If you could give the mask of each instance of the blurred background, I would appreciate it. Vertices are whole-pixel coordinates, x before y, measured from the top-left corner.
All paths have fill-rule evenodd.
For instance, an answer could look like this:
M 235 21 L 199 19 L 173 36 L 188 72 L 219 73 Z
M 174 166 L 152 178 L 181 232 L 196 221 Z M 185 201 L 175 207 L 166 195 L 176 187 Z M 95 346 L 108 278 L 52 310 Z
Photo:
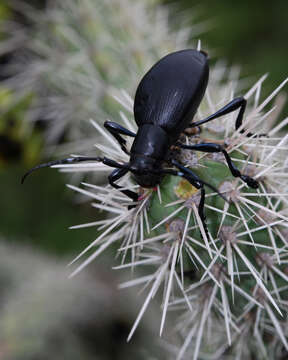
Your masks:
M 153 15 L 162 5 L 172 34 L 183 27 L 185 33 L 178 45 L 185 43 L 192 47 L 201 39 L 203 49 L 208 49 L 214 63 L 219 58 L 225 61 L 227 67 L 239 65 L 241 77 L 251 84 L 265 73 L 270 73 L 263 86 L 263 97 L 279 85 L 287 76 L 288 49 L 287 45 L 288 31 L 287 25 L 288 3 L 284 0 L 243 0 L 238 2 L 205 0 L 201 1 L 192 0 L 164 1 L 147 0 L 144 5 L 129 7 L 129 2 L 97 0 L 84 1 L 70 0 L 69 8 L 58 6 L 56 1 L 1 1 L 0 8 L 0 177 L 1 181 L 0 218 L 1 253 L 0 258 L 0 281 L 5 306 L 1 316 L 10 332 L 3 336 L 3 327 L 0 343 L 0 359 L 24 359 L 21 350 L 13 348 L 18 337 L 23 339 L 24 335 L 15 328 L 15 322 L 27 321 L 14 298 L 19 297 L 32 306 L 23 287 L 23 281 L 33 294 L 39 294 L 40 284 L 48 270 L 52 268 L 47 284 L 57 294 L 66 282 L 54 283 L 57 271 L 64 272 L 65 264 L 97 237 L 97 229 L 68 230 L 69 226 L 96 220 L 103 217 L 85 201 L 75 201 L 75 195 L 64 185 L 74 180 L 54 170 L 46 169 L 30 177 L 24 186 L 19 185 L 21 177 L 26 170 L 37 164 L 64 155 L 71 148 L 65 146 L 77 141 L 78 133 L 83 140 L 88 132 L 86 124 L 75 127 L 68 122 L 61 128 L 61 116 L 70 118 L 60 106 L 57 114 L 51 110 L 58 97 L 69 104 L 69 92 L 79 77 L 89 75 L 77 64 L 63 65 L 56 55 L 67 52 L 66 64 L 69 57 L 81 51 L 81 46 L 93 41 L 93 57 L 92 66 L 98 67 L 94 81 L 102 90 L 94 93 L 93 80 L 83 94 L 88 106 L 75 115 L 88 122 L 89 117 L 97 118 L 101 124 L 109 117 L 117 121 L 119 108 L 104 91 L 111 85 L 116 88 L 124 88 L 133 96 L 137 84 L 149 64 L 161 54 L 174 49 L 164 25 L 155 31 L 142 21 L 141 11 L 148 11 L 156 25 L 158 20 Z M 103 296 L 110 297 L 116 287 L 110 270 L 113 254 L 108 254 L 106 260 L 99 260 L 98 277 L 92 269 L 93 277 L 76 282 L 75 288 L 69 283 L 67 291 L 76 292 L 76 298 L 85 292 L 86 283 L 92 317 L 96 316 L 92 310 L 95 295 L 90 287 L 107 286 L 102 276 L 114 284 L 103 290 Z M 86 330 L 80 317 L 67 322 L 72 324 L 66 340 L 60 336 L 46 341 L 45 345 L 70 342 L 73 337 L 80 337 L 71 328 L 83 328 L 83 332 L 94 332 L 96 325 L 90 323 Z M 125 58 L 127 49 L 131 50 L 130 33 L 138 22 L 139 29 L 138 46 L 134 52 L 135 62 L 131 63 Z M 110 336 L 117 336 L 131 326 L 116 312 Z M 89 23 L 83 13 L 86 5 L 97 8 L 99 22 Z M 61 306 L 56 311 L 48 300 L 49 306 L 44 302 L 39 307 L 55 313 L 63 313 Z M 53 118 L 58 122 L 60 129 L 58 133 L 49 127 Z M 44 345 L 38 344 L 38 351 L 34 350 L 36 360 Z M 21 348 L 30 349 L 31 344 L 26 339 Z M 79 16 L 84 18 L 77 25 L 72 21 Z M 58 62 L 61 70 L 58 78 L 55 74 Z M 63 358 L 72 359 L 71 355 L 63 351 Z M 114 353 L 99 358 L 117 358 Z M 287 117 L 287 106 L 283 109 L 282 118 Z M 117 23 L 119 13 L 125 21 Z M 79 76 L 71 79 L 74 70 Z M 50 115 L 47 123 L 45 108 Z M 146 62 L 145 54 L 152 54 Z M 121 77 L 121 66 L 126 77 Z M 72 304 L 71 308 L 74 313 L 76 304 Z M 116 47 L 122 55 L 123 60 L 116 51 Z M 11 355 L 10 348 L 18 355 Z M 58 325 L 52 324 L 53 332 Z M 35 270 L 40 276 L 35 279 Z M 10 315 L 19 313 L 19 318 Z M 97 300 L 101 306 L 104 300 Z M 68 299 L 63 294 L 63 302 Z

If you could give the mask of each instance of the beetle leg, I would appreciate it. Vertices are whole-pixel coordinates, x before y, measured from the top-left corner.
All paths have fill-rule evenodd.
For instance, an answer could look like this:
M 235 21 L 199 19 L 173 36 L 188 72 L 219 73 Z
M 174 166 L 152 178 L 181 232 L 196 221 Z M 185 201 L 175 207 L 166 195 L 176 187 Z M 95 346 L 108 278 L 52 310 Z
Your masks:
M 242 175 L 238 168 L 235 165 L 232 161 L 228 153 L 227 152 L 221 145 L 212 143 L 199 143 L 201 144 L 190 145 L 180 144 L 179 146 L 184 149 L 194 150 L 209 153 L 222 152 L 224 155 L 229 168 L 231 172 L 234 177 L 239 177 L 250 187 L 256 189 L 259 185 L 257 181 L 250 177 L 246 175 Z
M 232 112 L 238 109 L 240 109 L 236 119 L 235 126 L 235 130 L 238 130 L 239 127 L 241 127 L 246 106 L 247 100 L 243 97 L 238 97 L 229 102 L 229 103 L 215 113 L 202 120 L 189 124 L 189 128 L 199 126 L 210 121 Z M 248 137 L 254 136 L 256 135 L 253 133 L 249 132 L 245 135 Z M 267 134 L 259 134 L 255 136 L 257 137 L 267 136 Z M 242 133 L 247 132 L 245 131 L 247 130 L 243 129 L 239 131 Z
M 165 174 L 169 174 L 179 176 L 184 178 L 192 184 L 195 188 L 200 189 L 201 193 L 200 203 L 199 204 L 198 209 L 198 213 L 202 222 L 204 230 L 208 239 L 209 239 L 209 234 L 207 225 L 206 220 L 205 211 L 204 213 L 205 195 L 204 182 L 195 174 L 190 170 L 191 169 L 186 168 L 177 162 L 173 160 L 173 164 L 181 170 L 179 171 L 167 169 L 163 169 L 163 173 Z
M 130 169 L 123 168 L 119 168 L 121 169 L 116 169 L 112 171 L 112 172 L 108 177 L 109 184 L 120 191 L 135 202 L 138 200 L 138 194 L 130 190 L 123 190 L 121 186 L 118 185 L 114 182 L 116 181 L 125 175 L 129 170 Z
M 104 126 L 117 141 L 119 144 L 121 148 L 126 154 L 130 155 L 130 152 L 127 150 L 126 145 L 126 141 L 125 139 L 121 137 L 121 135 L 125 135 L 133 137 L 137 136 L 136 135 L 136 134 L 118 124 L 114 122 L 110 121 L 106 121 L 104 124 Z

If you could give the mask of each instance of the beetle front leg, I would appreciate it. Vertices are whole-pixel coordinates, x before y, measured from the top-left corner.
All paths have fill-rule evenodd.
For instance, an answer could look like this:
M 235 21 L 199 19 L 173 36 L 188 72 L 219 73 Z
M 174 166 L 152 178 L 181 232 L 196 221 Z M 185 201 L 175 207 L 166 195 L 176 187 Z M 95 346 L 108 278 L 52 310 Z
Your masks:
M 222 152 L 224 155 L 229 168 L 231 172 L 234 177 L 239 177 L 250 187 L 254 189 L 258 188 L 259 185 L 257 181 L 250 177 L 246 175 L 241 174 L 240 170 L 238 169 L 232 161 L 228 153 L 227 152 L 221 145 L 212 143 L 199 143 L 201 144 L 190 145 L 180 144 L 179 146 L 184 149 L 194 150 L 209 153 Z
M 195 122 L 191 123 L 188 128 L 191 128 L 199 126 L 203 124 L 211 121 L 222 116 L 237 110 L 238 109 L 240 109 L 236 119 L 235 126 L 235 130 L 238 130 L 239 127 L 241 127 L 243 120 L 243 116 L 246 108 L 247 100 L 243 97 L 238 97 L 229 102 L 229 103 L 215 113 L 202 120 Z M 255 136 L 255 134 L 250 132 L 249 132 L 245 136 L 250 137 Z M 267 136 L 267 134 L 259 134 L 255 137 L 258 137 Z M 242 133 L 247 132 L 245 131 L 247 130 L 243 129 L 239 131 Z
M 136 134 L 118 124 L 114 122 L 110 121 L 106 121 L 104 124 L 104 126 L 117 141 L 119 144 L 122 150 L 128 155 L 130 155 L 130 152 L 127 150 L 126 145 L 126 141 L 125 139 L 121 137 L 121 135 L 125 135 L 133 137 L 137 136 L 136 135 Z
M 120 191 L 128 197 L 134 202 L 136 202 L 138 199 L 138 194 L 130 190 L 123 190 L 122 187 L 115 183 L 115 181 L 116 181 L 125 175 L 129 170 L 124 168 L 120 169 L 117 169 L 113 170 L 111 174 L 108 177 L 109 184 Z
M 167 169 L 163 169 L 163 173 L 182 177 L 189 181 L 191 185 L 193 185 L 195 188 L 200 189 L 201 193 L 200 202 L 199 201 L 198 212 L 199 216 L 203 225 L 204 230 L 207 237 L 209 240 L 209 236 L 208 227 L 206 222 L 206 218 L 204 210 L 205 200 L 205 191 L 204 187 L 205 183 L 195 174 L 189 169 L 183 166 L 174 160 L 173 163 L 180 171 L 173 170 Z
M 33 172 L 36 170 L 47 167 L 51 167 L 56 165 L 69 164 L 80 163 L 78 162 L 94 161 L 101 162 L 106 165 L 112 167 L 119 169 L 127 169 L 128 172 L 128 170 L 127 165 L 123 164 L 120 164 L 113 160 L 105 157 L 101 157 L 79 156 L 74 156 L 76 157 L 71 157 L 52 161 L 45 163 L 40 164 L 30 169 L 22 176 L 21 180 L 21 184 L 23 184 L 27 176 L 28 176 Z

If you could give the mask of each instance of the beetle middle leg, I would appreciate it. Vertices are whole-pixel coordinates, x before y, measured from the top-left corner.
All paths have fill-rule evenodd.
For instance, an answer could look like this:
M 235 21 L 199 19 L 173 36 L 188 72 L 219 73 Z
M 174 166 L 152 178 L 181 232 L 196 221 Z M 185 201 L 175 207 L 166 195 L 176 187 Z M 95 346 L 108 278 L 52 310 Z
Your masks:
M 137 136 L 136 135 L 136 134 L 118 124 L 118 123 L 110 121 L 106 121 L 104 124 L 104 126 L 117 141 L 119 144 L 122 150 L 128 155 L 130 155 L 130 153 L 127 149 L 126 146 L 126 140 L 120 135 L 125 135 L 133 137 Z
M 202 181 L 197 175 L 193 173 L 190 169 L 183 166 L 179 163 L 177 161 L 173 160 L 172 162 L 174 166 L 176 166 L 180 171 L 169 169 L 164 169 L 162 170 L 163 174 L 168 174 L 182 177 L 189 181 L 191 185 L 193 185 L 195 188 L 200 189 L 201 193 L 200 202 L 198 208 L 198 213 L 202 222 L 205 233 L 208 239 L 209 239 L 209 234 L 204 210 L 205 198 L 205 190 L 204 185 L 208 185 Z
M 202 120 L 189 124 L 188 128 L 191 128 L 199 126 L 211 121 L 222 116 L 237 110 L 238 109 L 240 109 L 236 119 L 235 126 L 235 130 L 238 130 L 239 127 L 241 127 L 243 120 L 243 116 L 246 108 L 247 100 L 243 97 L 237 97 L 231 101 L 226 105 L 215 113 Z M 259 134 L 255 135 L 254 133 L 249 132 L 245 135 L 248 137 L 256 136 L 257 137 L 267 136 L 267 134 Z M 242 133 L 247 132 L 245 131 L 247 130 L 243 129 L 239 131 Z
M 250 177 L 246 175 L 241 174 L 240 170 L 238 169 L 232 161 L 228 153 L 227 152 L 221 145 L 212 143 L 199 143 L 201 144 L 189 145 L 181 144 L 177 146 L 179 146 L 184 149 L 194 150 L 209 153 L 222 152 L 224 155 L 229 168 L 231 172 L 234 177 L 239 177 L 250 187 L 256 189 L 259 185 L 257 181 Z

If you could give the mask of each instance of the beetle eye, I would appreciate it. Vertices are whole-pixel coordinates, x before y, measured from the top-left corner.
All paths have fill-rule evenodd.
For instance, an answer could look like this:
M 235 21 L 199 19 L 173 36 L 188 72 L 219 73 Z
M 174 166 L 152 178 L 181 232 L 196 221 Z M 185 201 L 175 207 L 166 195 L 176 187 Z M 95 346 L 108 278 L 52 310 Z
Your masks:
M 208 53 L 206 51 L 200 50 L 200 54 L 201 53 L 207 57 L 208 57 Z

